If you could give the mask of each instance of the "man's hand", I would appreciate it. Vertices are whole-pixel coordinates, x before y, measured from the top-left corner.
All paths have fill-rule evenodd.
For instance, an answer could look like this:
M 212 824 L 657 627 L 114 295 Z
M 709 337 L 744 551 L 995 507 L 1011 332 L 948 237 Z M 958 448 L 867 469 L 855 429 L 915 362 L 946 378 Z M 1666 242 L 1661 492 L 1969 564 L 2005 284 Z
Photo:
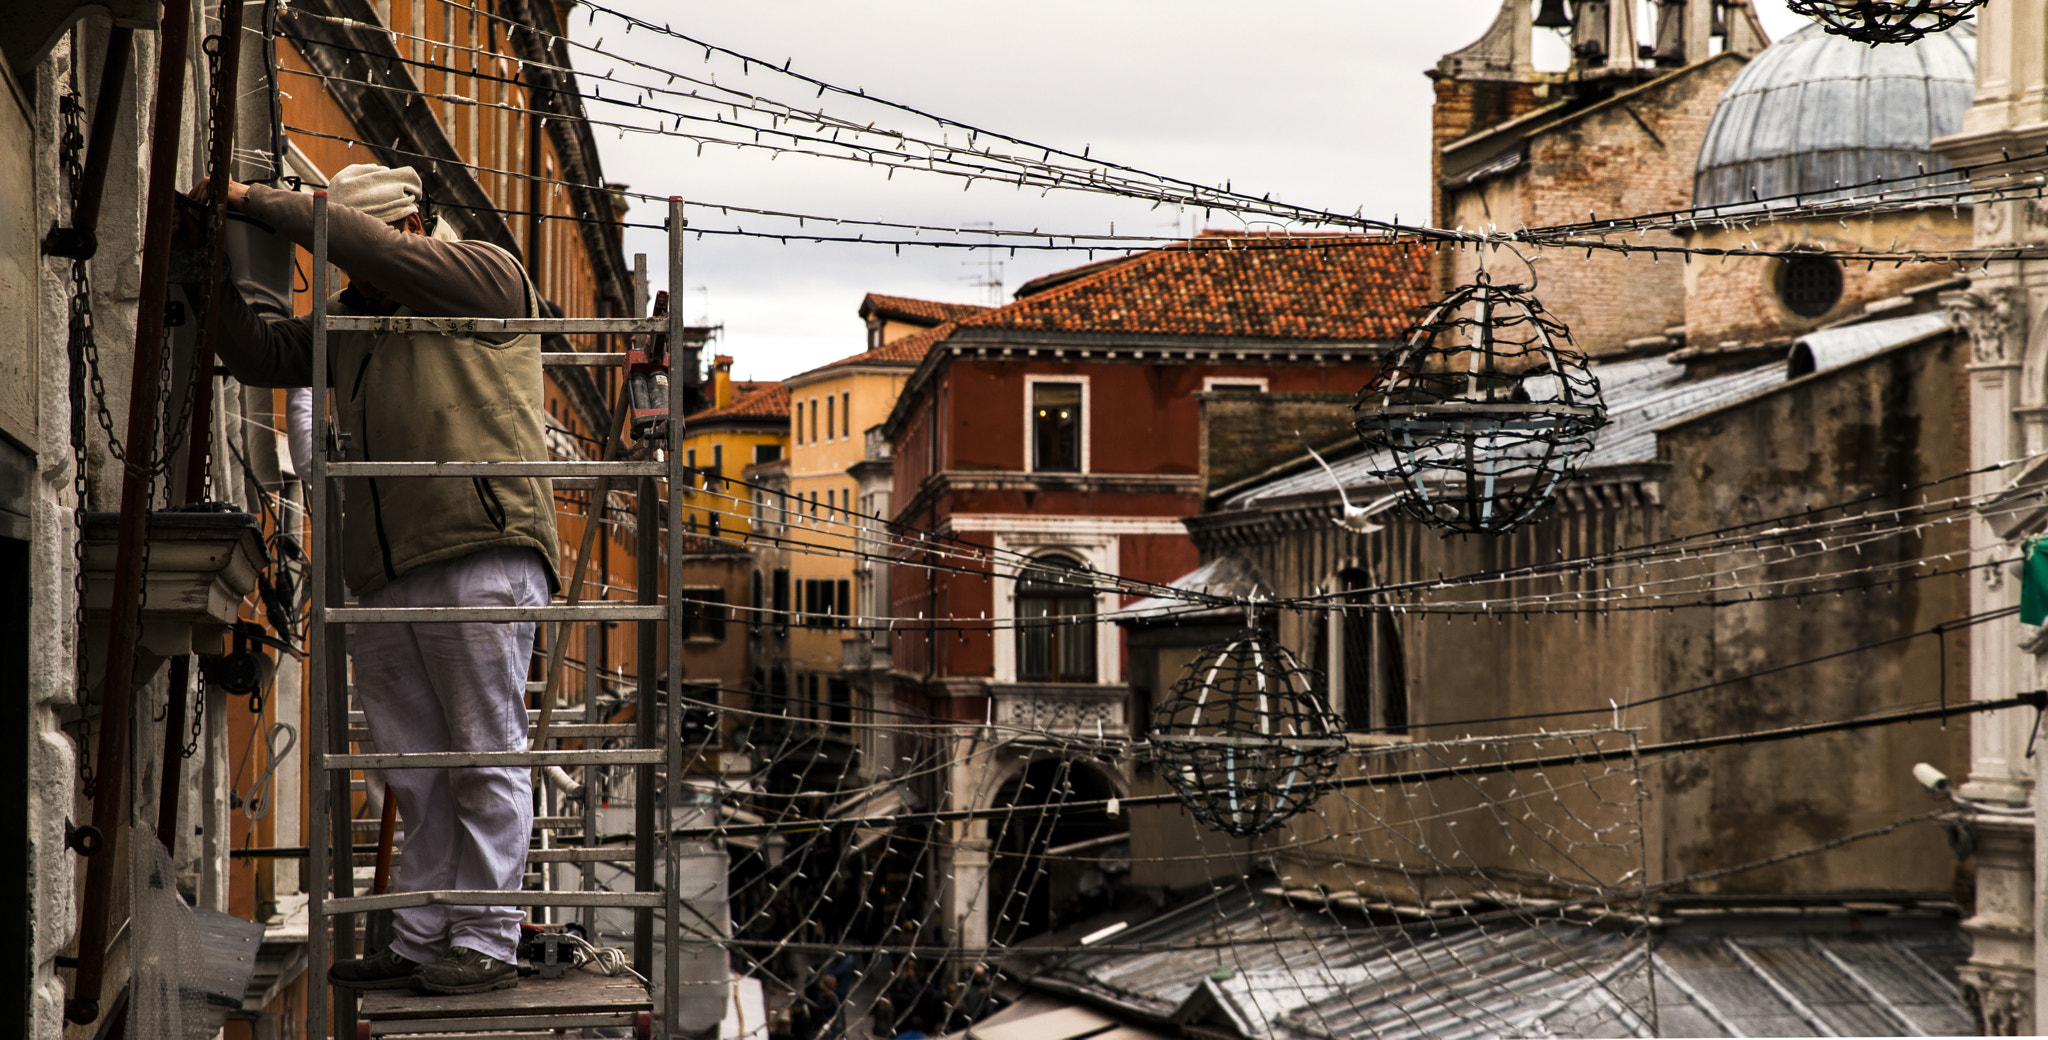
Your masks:
M 244 211 L 248 190 L 248 185 L 229 179 L 226 188 L 226 203 L 229 210 L 235 212 Z M 187 195 L 200 203 L 211 203 L 210 178 L 202 178 Z

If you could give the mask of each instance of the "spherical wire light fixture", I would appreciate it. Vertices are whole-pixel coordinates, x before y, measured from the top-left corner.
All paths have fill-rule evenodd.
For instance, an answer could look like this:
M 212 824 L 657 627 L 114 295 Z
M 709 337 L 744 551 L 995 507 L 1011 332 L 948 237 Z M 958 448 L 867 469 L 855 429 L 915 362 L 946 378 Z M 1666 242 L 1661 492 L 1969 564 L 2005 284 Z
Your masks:
M 1155 711 L 1150 744 L 1160 771 L 1190 813 L 1209 827 L 1241 838 L 1266 832 L 1311 807 L 1326 792 L 1347 744 L 1341 721 L 1328 710 L 1319 691 L 1320 678 L 1255 625 L 1238 638 L 1200 651 Z
M 1370 474 L 1406 491 L 1397 508 L 1424 523 L 1455 533 L 1506 533 L 1536 517 L 1593 444 L 1592 434 L 1608 422 L 1598 383 L 1584 355 L 1573 348 L 1568 328 L 1545 312 L 1530 286 L 1494 283 L 1482 265 L 1473 282 L 1453 290 L 1408 334 L 1378 375 L 1361 390 L 1354 405 L 1354 427 L 1371 456 Z
M 1788 0 L 1789 11 L 1817 19 L 1826 32 L 1873 45 L 1884 43 L 1911 43 L 1931 34 L 1946 31 L 1972 16 L 1985 0 Z

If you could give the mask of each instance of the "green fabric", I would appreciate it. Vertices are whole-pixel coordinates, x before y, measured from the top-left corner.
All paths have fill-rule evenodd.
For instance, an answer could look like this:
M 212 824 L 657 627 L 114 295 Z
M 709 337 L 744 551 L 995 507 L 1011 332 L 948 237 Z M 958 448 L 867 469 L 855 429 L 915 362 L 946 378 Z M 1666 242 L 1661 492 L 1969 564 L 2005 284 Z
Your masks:
M 2048 544 L 2048 537 L 2028 540 L 2021 582 L 2020 619 L 2024 624 L 2039 625 L 2048 618 L 2048 552 L 2043 551 L 2044 544 Z

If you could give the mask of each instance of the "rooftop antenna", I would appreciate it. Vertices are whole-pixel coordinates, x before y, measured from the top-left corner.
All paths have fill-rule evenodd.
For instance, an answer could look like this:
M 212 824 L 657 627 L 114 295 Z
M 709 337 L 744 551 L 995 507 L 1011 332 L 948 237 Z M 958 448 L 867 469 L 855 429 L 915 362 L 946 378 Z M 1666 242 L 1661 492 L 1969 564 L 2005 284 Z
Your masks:
M 1003 264 L 992 247 L 977 257 L 963 261 L 962 267 L 980 268 L 979 273 L 966 279 L 970 285 L 985 291 L 989 306 L 1002 306 L 1005 302 Z M 963 228 L 983 228 L 989 244 L 994 245 L 993 229 L 995 225 L 993 221 L 981 221 L 962 224 Z
M 700 285 L 691 288 L 693 292 L 700 294 L 700 317 L 697 325 L 708 327 L 712 324 L 709 315 L 709 302 L 710 294 L 708 285 Z

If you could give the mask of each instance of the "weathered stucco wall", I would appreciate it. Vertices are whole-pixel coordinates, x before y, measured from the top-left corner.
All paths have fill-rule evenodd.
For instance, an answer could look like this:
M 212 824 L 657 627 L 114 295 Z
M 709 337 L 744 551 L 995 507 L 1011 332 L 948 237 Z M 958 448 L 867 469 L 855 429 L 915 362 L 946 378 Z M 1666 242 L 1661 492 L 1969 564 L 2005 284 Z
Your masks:
M 1663 709 L 1665 740 L 1840 719 L 1966 697 L 1967 631 L 1888 642 L 1968 613 L 1963 576 L 1926 577 L 1935 566 L 1892 566 L 1966 548 L 1960 524 L 1940 523 L 1818 554 L 1809 540 L 1799 564 L 1783 564 L 1787 547 L 1776 539 L 1736 545 L 1714 567 L 1748 566 L 1713 582 L 1728 599 L 1853 584 L 1866 590 L 1673 613 L 1663 620 L 1655 649 L 1663 687 L 1687 689 L 1799 660 L 1842 652 L 1836 659 L 1722 686 L 1674 700 Z M 1955 482 L 1904 492 L 1963 471 L 1968 432 L 1957 380 L 1968 347 L 1946 336 L 1892 351 L 1666 430 L 1662 444 L 1673 469 L 1666 485 L 1667 525 L 1673 531 L 1702 530 L 1800 513 L 1814 506 L 1868 498 L 1863 508 L 1878 514 L 1962 492 Z M 1673 876 L 1792 850 L 1940 807 L 1909 775 L 1914 762 L 1926 761 L 1954 776 L 1966 768 L 1968 720 L 1865 730 L 1677 757 L 1659 766 L 1660 811 L 1668 831 L 1664 870 Z M 1920 826 L 1829 853 L 1698 885 L 1702 891 L 1769 893 L 1883 891 L 1948 892 L 1957 864 L 1932 826 Z M 1960 556 L 1937 565 L 1950 572 L 1964 561 Z
M 1735 543 L 1681 568 L 1585 567 L 1545 584 L 1517 583 L 1514 593 L 1627 589 L 1640 598 L 1662 579 L 1674 605 L 1772 591 L 1870 584 L 1871 590 L 1667 611 L 1636 609 L 1594 613 L 1500 613 L 1501 582 L 1428 593 L 1428 603 L 1464 602 L 1459 615 L 1402 615 L 1395 623 L 1404 652 L 1411 739 L 1421 742 L 1622 725 L 1647 743 L 1837 719 L 1938 701 L 1944 688 L 1962 699 L 1968 632 L 1900 639 L 1965 614 L 1963 576 L 1895 565 L 1965 548 L 1959 530 L 1940 524 L 1814 555 L 1787 564 L 1769 541 Z M 1968 429 L 1958 401 L 1962 350 L 1943 335 L 1733 403 L 1661 434 L 1660 464 L 1584 475 L 1545 520 L 1508 536 L 1443 538 L 1402 518 L 1362 537 L 1335 525 L 1333 493 L 1271 503 L 1253 514 L 1211 513 L 1191 523 L 1205 557 L 1239 551 L 1281 597 L 1333 589 L 1342 570 L 1365 570 L 1377 585 L 1483 573 L 1563 558 L 1577 558 L 1874 495 L 1868 510 L 1906 506 L 1897 489 L 1960 473 Z M 1522 772 L 1511 781 L 1338 794 L 1267 841 L 1293 885 L 1313 883 L 1401 898 L 1445 898 L 1488 885 L 1559 895 L 1575 877 L 1620 878 L 1635 866 L 1634 812 L 1615 791 Z M 1645 763 L 1644 850 L 1652 883 L 1785 854 L 1938 807 L 1908 774 L 1922 760 L 1956 775 L 1966 760 L 1968 720 L 1961 719 L 1689 754 Z M 1683 886 L 1677 891 L 1786 897 L 1882 892 L 1947 895 L 1957 869 L 1937 829 L 1924 825 L 1778 866 Z M 1621 820 L 1625 851 L 1595 841 L 1553 842 L 1491 822 L 1483 803 L 1521 797 L 1540 815 Z M 1306 657 L 1321 618 L 1283 611 L 1281 641 Z M 1741 675 L 1847 651 L 1840 658 L 1747 681 Z M 1381 750 L 1376 768 L 1401 768 L 1402 752 Z M 1912 494 L 1938 499 L 1961 489 L 1942 483 Z M 1668 695 L 1671 699 L 1617 712 L 1609 707 Z

